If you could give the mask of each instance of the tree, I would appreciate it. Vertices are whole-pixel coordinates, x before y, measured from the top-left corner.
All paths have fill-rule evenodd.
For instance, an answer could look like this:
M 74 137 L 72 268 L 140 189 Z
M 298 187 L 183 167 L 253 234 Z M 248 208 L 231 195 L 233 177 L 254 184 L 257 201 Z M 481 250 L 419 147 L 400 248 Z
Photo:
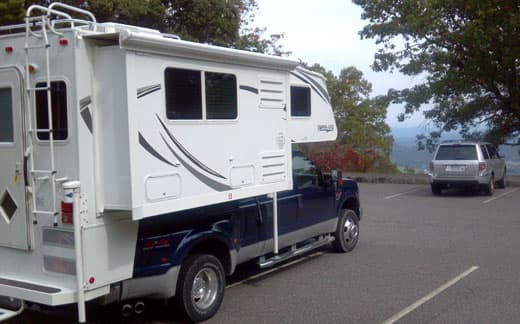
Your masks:
M 264 39 L 265 28 L 250 28 L 249 24 L 254 20 L 254 15 L 258 7 L 256 0 L 139 0 L 65 0 L 61 2 L 84 8 L 92 12 L 100 22 L 109 21 L 158 29 L 166 33 L 172 33 L 178 35 L 183 39 L 203 43 L 277 55 L 283 55 L 287 54 L 278 43 L 283 34 L 274 34 Z M 0 16 L 0 25 L 9 24 L 15 22 L 22 22 L 25 8 L 32 4 L 47 5 L 52 1 L 46 0 L 25 1 L 19 0 L 8 0 L 6 4 L 0 4 L 0 8 L 5 7 Z
M 5 0 L 0 3 L 0 22 L 2 22 L 0 25 L 6 24 L 17 24 L 23 22 L 24 12 L 24 0 Z
M 327 85 L 338 128 L 338 136 L 337 143 L 340 149 L 336 146 L 329 149 L 321 144 L 310 149 L 323 154 L 331 151 L 341 155 L 348 162 L 343 162 L 343 166 L 347 166 L 349 171 L 371 172 L 396 171 L 390 160 L 390 155 L 393 143 L 393 139 L 390 129 L 385 120 L 389 100 L 384 96 L 371 98 L 372 85 L 363 77 L 363 73 L 354 67 L 349 67 L 342 70 L 338 76 L 319 65 L 313 65 L 311 69 L 325 75 L 327 79 Z M 325 160 L 334 158 L 329 156 Z
M 485 1 L 477 0 L 384 0 L 380 1 L 362 0 L 352 0 L 364 10 L 362 17 L 369 22 L 359 34 L 365 38 L 373 38 L 382 46 L 375 55 L 373 67 L 375 71 L 389 71 L 398 70 L 406 75 L 425 77 L 425 82 L 408 89 L 390 90 L 388 94 L 394 103 L 405 103 L 404 111 L 400 117 L 401 121 L 427 103 L 433 105 L 423 113 L 442 131 L 457 130 L 464 136 L 483 138 L 497 144 L 518 138 L 520 134 L 520 41 L 518 34 L 520 27 L 520 3 L 516 1 L 492 0 Z

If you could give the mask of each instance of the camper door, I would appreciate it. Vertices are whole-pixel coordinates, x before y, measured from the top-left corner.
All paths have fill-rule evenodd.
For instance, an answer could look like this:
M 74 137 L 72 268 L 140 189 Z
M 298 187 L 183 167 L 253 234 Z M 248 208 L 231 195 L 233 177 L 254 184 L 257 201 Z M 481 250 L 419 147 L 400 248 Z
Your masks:
M 29 234 L 25 192 L 24 170 L 22 106 L 21 75 L 15 68 L 0 68 L 0 246 L 5 246 L 22 249 L 29 249 Z

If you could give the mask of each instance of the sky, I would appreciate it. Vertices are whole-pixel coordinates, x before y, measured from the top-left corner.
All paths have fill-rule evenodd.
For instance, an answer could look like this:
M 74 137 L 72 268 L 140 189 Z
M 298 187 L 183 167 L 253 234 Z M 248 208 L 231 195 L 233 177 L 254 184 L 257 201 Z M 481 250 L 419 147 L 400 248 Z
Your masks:
M 389 88 L 400 89 L 410 87 L 423 80 L 402 75 L 398 73 L 375 72 L 369 67 L 373 62 L 374 54 L 378 48 L 373 39 L 361 39 L 358 33 L 367 23 L 361 19 L 362 8 L 356 5 L 349 0 L 323 0 L 319 1 L 289 0 L 257 0 L 259 7 L 252 26 L 267 27 L 266 36 L 271 34 L 284 33 L 284 37 L 280 42 L 285 50 L 292 51 L 291 58 L 304 61 L 311 64 L 318 63 L 337 74 L 342 68 L 353 66 L 362 71 L 365 78 L 372 83 L 373 89 L 372 95 L 386 94 Z M 403 128 L 423 126 L 426 124 L 421 113 L 415 113 L 412 118 L 402 123 L 397 121 L 397 114 L 402 111 L 402 106 L 393 105 L 388 108 L 387 123 L 393 128 L 398 127 Z

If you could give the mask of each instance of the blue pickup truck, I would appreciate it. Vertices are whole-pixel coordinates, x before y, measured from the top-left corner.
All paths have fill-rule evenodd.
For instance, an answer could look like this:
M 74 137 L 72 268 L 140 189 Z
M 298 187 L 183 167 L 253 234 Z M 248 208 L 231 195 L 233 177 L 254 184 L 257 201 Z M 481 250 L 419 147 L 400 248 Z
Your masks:
M 266 195 L 179 212 L 173 218 L 171 214 L 140 220 L 133 280 L 123 288 L 138 296 L 146 295 L 146 289 L 154 293 L 149 297 L 170 298 L 172 306 L 184 313 L 189 320 L 200 321 L 208 319 L 216 313 L 223 299 L 226 275 L 233 274 L 237 264 L 256 258 L 260 267 L 268 267 L 329 243 L 336 252 L 348 252 L 355 248 L 359 235 L 359 224 L 362 214 L 357 183 L 335 172 L 331 175 L 326 175 L 302 153 L 295 151 L 293 155 L 293 190 L 278 193 L 278 223 L 279 253 L 273 253 L 274 242 L 273 227 L 273 198 Z M 126 309 L 130 311 L 135 306 L 128 304 Z

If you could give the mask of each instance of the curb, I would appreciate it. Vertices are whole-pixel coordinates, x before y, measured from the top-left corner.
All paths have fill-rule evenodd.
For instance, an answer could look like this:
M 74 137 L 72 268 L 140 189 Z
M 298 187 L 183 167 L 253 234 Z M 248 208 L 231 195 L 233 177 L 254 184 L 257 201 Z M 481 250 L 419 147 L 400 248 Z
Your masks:
M 360 173 L 344 172 L 343 174 L 348 177 L 360 183 L 379 183 L 402 184 L 418 184 L 429 185 L 429 178 L 427 175 L 393 174 L 371 173 Z M 520 187 L 520 176 L 507 176 L 506 180 L 507 186 L 516 187 Z

